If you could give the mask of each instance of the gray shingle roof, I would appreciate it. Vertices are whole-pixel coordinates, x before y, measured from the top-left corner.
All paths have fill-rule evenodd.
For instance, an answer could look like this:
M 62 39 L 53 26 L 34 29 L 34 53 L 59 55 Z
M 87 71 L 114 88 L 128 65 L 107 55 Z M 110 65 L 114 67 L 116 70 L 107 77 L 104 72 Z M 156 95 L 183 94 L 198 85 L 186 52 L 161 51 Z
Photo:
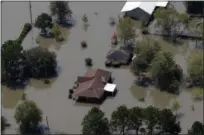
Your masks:
M 130 52 L 127 51 L 122 49 L 113 49 L 109 51 L 106 58 L 110 60 L 114 60 L 119 62 L 122 61 L 128 61 L 130 57 Z

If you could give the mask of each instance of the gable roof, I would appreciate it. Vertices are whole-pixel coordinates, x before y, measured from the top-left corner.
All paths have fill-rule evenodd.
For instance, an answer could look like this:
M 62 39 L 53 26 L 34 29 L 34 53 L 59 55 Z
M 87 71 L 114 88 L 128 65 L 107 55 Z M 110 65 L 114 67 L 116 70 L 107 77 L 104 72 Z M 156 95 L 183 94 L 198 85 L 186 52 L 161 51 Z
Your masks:
M 111 72 L 105 70 L 99 69 L 89 69 L 86 73 L 84 77 L 78 77 L 78 82 L 79 84 L 74 93 L 75 96 L 82 97 L 95 98 L 99 98 L 103 95 L 104 91 L 104 87 L 105 85 L 104 81 L 108 81 L 111 76 Z
M 127 51 L 123 49 L 113 49 L 109 51 L 106 57 L 108 59 L 113 59 L 117 61 L 123 61 L 126 60 L 124 61 L 129 60 L 130 56 L 130 52 Z
M 139 8 L 151 15 L 156 7 L 166 7 L 166 6 L 168 3 L 168 1 L 162 2 L 156 1 L 158 2 L 132 2 L 128 1 L 130 2 L 127 1 L 123 7 L 121 11 L 121 12 L 125 12 L 135 10 L 133 9 Z

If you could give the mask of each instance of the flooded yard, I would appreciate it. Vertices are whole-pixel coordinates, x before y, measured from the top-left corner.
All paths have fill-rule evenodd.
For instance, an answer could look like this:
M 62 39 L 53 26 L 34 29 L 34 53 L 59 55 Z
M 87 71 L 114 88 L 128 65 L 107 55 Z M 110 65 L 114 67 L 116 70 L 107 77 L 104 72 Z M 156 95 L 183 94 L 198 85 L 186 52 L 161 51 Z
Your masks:
M 81 104 L 77 104 L 72 100 L 68 99 L 68 91 L 73 85 L 77 78 L 77 76 L 84 75 L 87 69 L 85 65 L 84 59 L 88 57 L 92 58 L 94 68 L 99 68 L 106 69 L 104 62 L 107 53 L 111 47 L 111 36 L 114 32 L 116 28 L 109 26 L 109 18 L 113 17 L 117 18 L 124 3 L 125 2 L 70 2 L 70 6 L 73 12 L 73 17 L 76 22 L 75 26 L 69 30 L 63 29 L 66 41 L 59 45 L 54 42 L 48 40 L 40 39 L 40 46 L 44 47 L 56 52 L 59 68 L 59 77 L 52 79 L 49 85 L 44 84 L 42 80 L 31 79 L 29 85 L 25 90 L 28 99 L 35 101 L 43 112 L 43 117 L 48 117 L 50 128 L 54 131 L 62 131 L 66 133 L 73 134 L 81 133 L 81 122 L 84 116 L 93 105 Z M 134 95 L 132 90 L 130 89 L 136 77 L 126 68 L 115 69 L 109 68 L 108 70 L 112 72 L 115 79 L 114 83 L 117 83 L 118 91 L 116 97 L 104 100 L 105 101 L 100 107 L 105 113 L 109 119 L 111 114 L 117 107 L 117 106 L 125 104 L 129 107 L 138 106 L 145 107 L 149 105 L 155 105 L 156 107 L 163 108 L 170 104 L 171 99 L 178 98 L 182 106 L 179 111 L 186 114 L 180 119 L 181 121 L 182 133 L 186 133 L 188 129 L 195 120 L 203 120 L 203 101 L 194 103 L 193 102 L 190 93 L 184 91 L 177 97 L 173 97 L 165 93 L 155 90 L 150 90 L 136 89 L 137 90 Z M 2 5 L 2 42 L 3 42 L 9 39 L 15 39 L 20 34 L 21 28 L 25 22 L 29 22 L 30 20 L 29 15 L 28 2 L 4 2 Z M 15 107 L 21 98 L 22 90 L 12 91 L 2 85 L 3 105 L 4 109 L 2 111 L 8 121 L 12 123 L 12 127 L 6 132 L 11 133 L 16 127 L 13 116 Z M 49 13 L 48 2 L 32 2 L 33 20 L 42 12 Z M 39 33 L 39 30 L 33 29 L 26 38 L 23 44 L 24 48 L 30 48 L 36 46 L 35 40 Z M 83 29 L 81 18 L 85 13 L 87 14 L 90 25 L 86 33 Z M 88 45 L 87 49 L 81 49 L 80 41 L 86 40 Z M 137 98 L 141 96 L 146 96 L 147 100 L 144 102 L 139 102 Z M 194 113 L 191 109 L 192 103 L 195 107 Z M 94 12 L 98 12 L 97 16 Z

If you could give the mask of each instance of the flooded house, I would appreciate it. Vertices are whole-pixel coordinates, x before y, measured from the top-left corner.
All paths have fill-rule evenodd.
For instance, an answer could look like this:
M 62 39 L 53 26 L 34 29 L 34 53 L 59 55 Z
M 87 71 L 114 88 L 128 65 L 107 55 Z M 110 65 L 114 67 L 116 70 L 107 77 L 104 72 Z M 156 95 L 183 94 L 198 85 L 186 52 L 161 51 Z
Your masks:
M 139 20 L 143 22 L 148 23 L 151 18 L 154 11 L 157 7 L 166 7 L 168 3 L 168 1 L 162 2 L 156 1 L 158 2 L 133 2 L 127 1 L 123 7 L 121 11 L 123 14 L 124 12 L 124 16 L 129 17 L 134 19 Z
M 114 92 L 116 88 L 116 86 L 115 84 L 111 84 L 112 82 L 111 72 L 101 69 L 89 69 L 84 76 L 80 76 L 77 78 L 77 82 L 78 86 L 74 92 L 74 97 L 78 100 L 76 101 L 91 102 L 99 102 L 103 100 L 105 96 L 105 92 L 111 93 L 115 93 Z

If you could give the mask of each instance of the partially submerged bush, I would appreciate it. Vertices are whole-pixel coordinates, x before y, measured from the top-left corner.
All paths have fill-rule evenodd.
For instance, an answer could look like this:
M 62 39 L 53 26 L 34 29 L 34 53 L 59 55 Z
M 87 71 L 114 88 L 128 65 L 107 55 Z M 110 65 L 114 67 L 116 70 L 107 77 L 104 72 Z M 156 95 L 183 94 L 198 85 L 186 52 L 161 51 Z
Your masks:
M 27 35 L 30 31 L 32 29 L 32 25 L 29 23 L 25 23 L 22 31 L 18 39 L 20 43 L 21 42 L 22 42 Z
M 44 84 L 50 84 L 50 81 L 46 79 L 45 81 L 44 79 Z
M 194 99 L 199 100 L 203 98 L 203 89 L 201 88 L 194 88 L 192 91 L 192 92 Z
M 115 18 L 111 17 L 109 19 L 109 23 L 112 27 L 113 26 L 116 24 Z
M 52 32 L 56 38 L 57 37 L 62 34 L 61 33 L 61 32 L 58 24 L 54 24 L 52 31 Z
M 40 30 L 41 28 L 41 35 L 45 37 L 49 36 L 47 35 L 48 33 L 47 32 L 47 28 L 49 28 L 49 30 L 52 26 L 52 17 L 46 13 L 41 13 L 41 14 L 37 16 L 35 23 L 35 27 L 39 28 Z
M 144 72 L 147 68 L 149 65 L 145 58 L 141 55 L 137 56 L 137 57 L 133 59 L 131 67 L 131 70 L 136 74 L 140 72 Z
M 72 94 L 69 94 L 69 99 L 72 99 Z
M 108 60 L 106 60 L 105 63 L 106 66 L 109 67 L 111 66 L 112 62 Z
M 27 96 L 23 91 L 22 98 L 22 100 L 26 100 Z
M 149 34 L 149 33 L 148 29 L 144 28 L 142 31 L 142 34 L 146 35 L 144 34 Z
M 112 63 L 113 67 L 120 67 L 121 65 L 121 63 L 116 61 L 113 61 Z
M 69 93 L 72 94 L 73 94 L 74 90 L 73 89 L 69 89 Z
M 85 61 L 86 66 L 92 66 L 93 62 L 92 64 L 92 59 L 90 58 L 86 58 Z
M 56 37 L 56 41 L 59 42 L 61 42 L 65 40 L 61 35 L 60 35 Z
M 85 23 L 88 23 L 88 18 L 86 14 L 85 13 L 82 17 L 82 21 Z
M 188 60 L 188 71 L 190 76 L 190 80 L 191 79 L 194 86 L 202 86 L 204 85 L 203 81 L 204 82 L 203 72 L 204 73 L 203 65 L 204 67 L 203 63 L 204 65 L 203 58 L 203 52 L 197 51 L 198 52 L 194 52 L 189 55 Z
M 59 25 L 58 24 L 54 24 L 53 28 L 52 29 L 53 36 L 54 36 L 57 42 L 61 42 L 65 40 L 64 39 L 62 36 Z
M 81 40 L 81 46 L 82 48 L 86 48 L 87 46 L 87 42 L 83 40 L 82 42 Z

